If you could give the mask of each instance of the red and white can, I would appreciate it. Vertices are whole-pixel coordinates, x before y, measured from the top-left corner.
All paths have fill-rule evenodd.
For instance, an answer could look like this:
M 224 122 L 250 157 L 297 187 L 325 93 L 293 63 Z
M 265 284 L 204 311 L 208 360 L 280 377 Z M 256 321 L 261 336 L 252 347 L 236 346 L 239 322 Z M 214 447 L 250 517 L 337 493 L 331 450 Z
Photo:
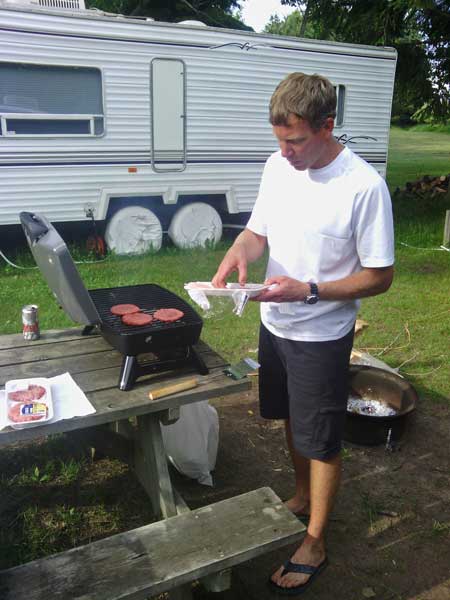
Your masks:
M 23 339 L 27 340 L 35 340 L 39 339 L 40 335 L 38 316 L 38 306 L 31 304 L 32 305 L 27 305 L 22 308 Z

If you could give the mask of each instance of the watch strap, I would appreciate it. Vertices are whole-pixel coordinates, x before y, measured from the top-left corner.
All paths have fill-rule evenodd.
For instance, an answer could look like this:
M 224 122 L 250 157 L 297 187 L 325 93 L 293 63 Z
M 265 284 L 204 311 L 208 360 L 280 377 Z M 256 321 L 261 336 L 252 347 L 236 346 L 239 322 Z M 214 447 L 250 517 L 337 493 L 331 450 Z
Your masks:
M 309 283 L 311 294 L 318 297 L 319 296 L 319 292 L 317 284 L 312 282 L 309 282 Z

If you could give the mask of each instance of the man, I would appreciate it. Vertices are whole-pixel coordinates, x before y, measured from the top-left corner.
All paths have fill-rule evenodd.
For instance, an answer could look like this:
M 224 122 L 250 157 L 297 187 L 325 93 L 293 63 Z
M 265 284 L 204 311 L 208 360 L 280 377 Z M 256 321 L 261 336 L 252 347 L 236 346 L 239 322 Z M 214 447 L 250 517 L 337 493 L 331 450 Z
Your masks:
M 287 563 L 272 575 L 270 584 L 282 593 L 291 594 L 304 591 L 327 564 L 324 534 L 341 475 L 341 440 L 346 411 L 348 368 L 359 298 L 385 293 L 392 283 L 394 257 L 391 201 L 385 182 L 372 167 L 335 139 L 333 132 L 336 104 L 335 90 L 329 81 L 321 76 L 292 73 L 278 85 L 270 101 L 270 121 L 280 147 L 266 162 L 257 200 L 246 228 L 238 237 L 223 259 L 212 281 L 216 287 L 223 287 L 230 273 L 237 270 L 240 284 L 246 284 L 247 264 L 261 257 L 267 246 L 269 250 L 266 283 L 271 287 L 256 297 L 261 303 L 261 325 L 259 347 L 261 416 L 270 419 L 285 419 L 287 441 L 295 469 L 296 483 L 295 495 L 285 503 L 298 516 L 310 516 L 307 533 L 302 544 Z

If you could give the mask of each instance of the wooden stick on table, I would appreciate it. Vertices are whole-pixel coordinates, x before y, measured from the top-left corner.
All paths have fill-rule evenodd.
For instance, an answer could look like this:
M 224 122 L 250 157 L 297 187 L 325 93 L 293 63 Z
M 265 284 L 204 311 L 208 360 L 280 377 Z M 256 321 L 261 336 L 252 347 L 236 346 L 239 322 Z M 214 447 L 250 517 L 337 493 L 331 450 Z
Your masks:
M 199 380 L 196 378 L 192 378 L 176 383 L 161 387 L 149 392 L 149 400 L 155 400 L 164 396 L 176 393 L 197 387 L 199 384 Z

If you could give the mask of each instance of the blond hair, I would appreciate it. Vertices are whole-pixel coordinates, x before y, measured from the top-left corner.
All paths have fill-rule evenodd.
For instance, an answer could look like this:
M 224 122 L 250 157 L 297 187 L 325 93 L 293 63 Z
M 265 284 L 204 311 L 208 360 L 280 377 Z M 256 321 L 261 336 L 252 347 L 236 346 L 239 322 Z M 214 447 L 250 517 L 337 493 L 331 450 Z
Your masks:
M 294 72 L 285 77 L 278 85 L 271 98 L 270 105 L 269 119 L 271 124 L 277 126 L 287 126 L 289 115 L 294 115 L 307 121 L 311 128 L 316 131 L 322 128 L 327 118 L 335 118 L 337 97 L 335 89 L 329 80 L 317 74 L 309 75 L 299 72 Z

